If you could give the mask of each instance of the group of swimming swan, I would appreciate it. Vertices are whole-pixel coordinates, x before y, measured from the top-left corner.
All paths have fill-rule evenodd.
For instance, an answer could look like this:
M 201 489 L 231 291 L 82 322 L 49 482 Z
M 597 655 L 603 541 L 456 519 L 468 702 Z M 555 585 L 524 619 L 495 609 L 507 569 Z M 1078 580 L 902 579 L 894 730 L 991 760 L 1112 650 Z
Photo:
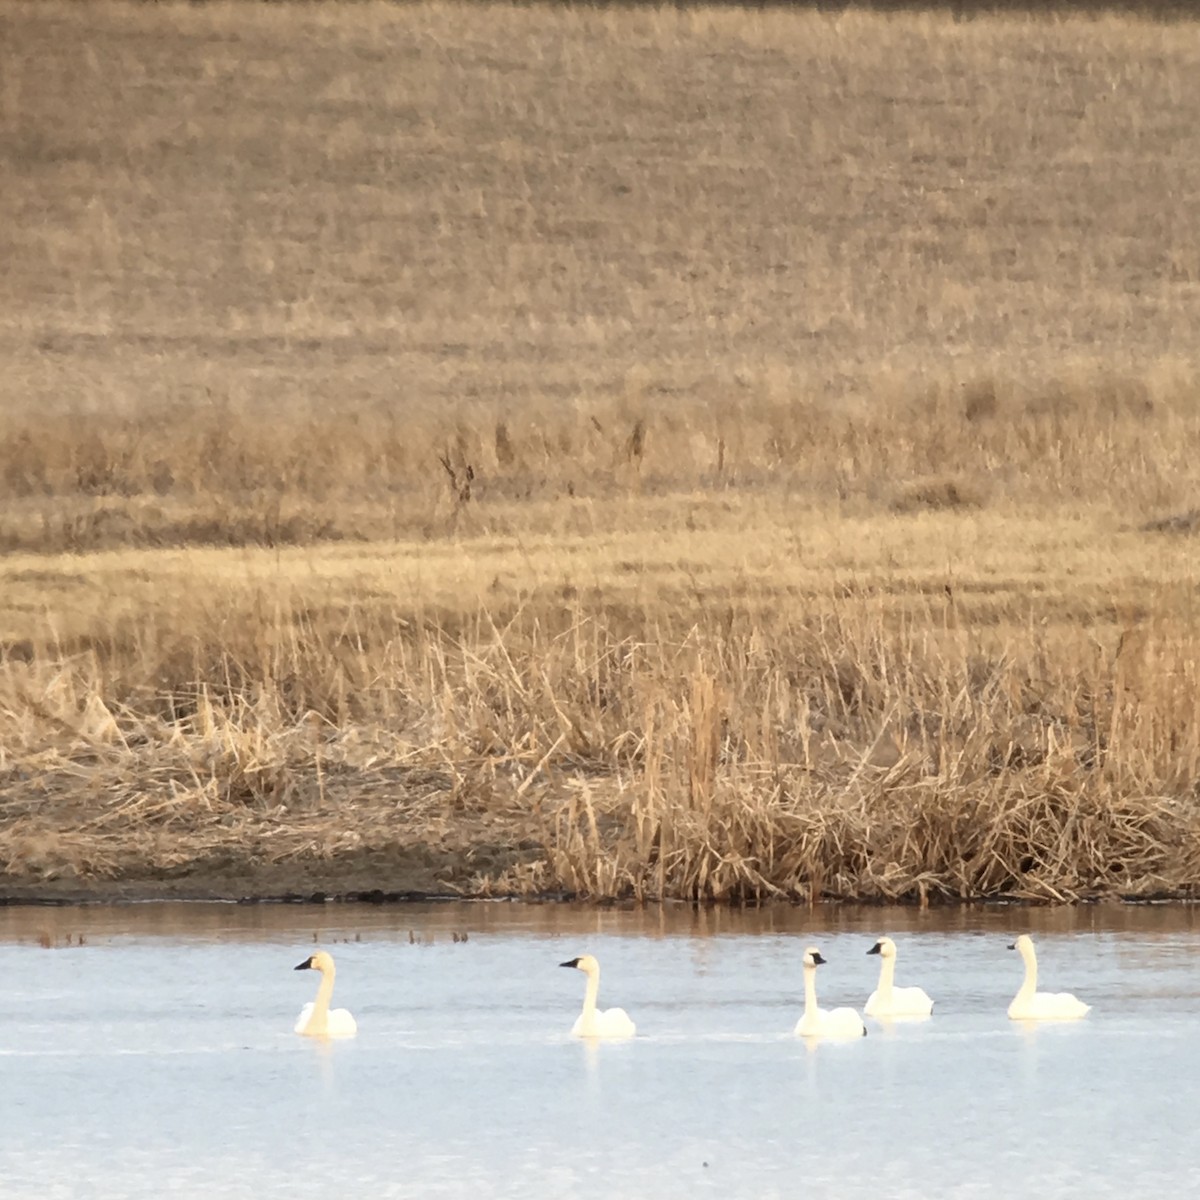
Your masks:
M 1076 1019 L 1085 1016 L 1091 1007 L 1068 993 L 1037 992 L 1037 960 L 1032 939 L 1023 933 L 1007 948 L 1019 951 L 1024 965 L 1024 980 L 1007 1011 L 1009 1019 L 1023 1021 Z M 899 988 L 894 985 L 896 946 L 891 938 L 879 938 L 867 953 L 881 956 L 881 968 L 878 986 L 868 999 L 864 1008 L 865 1015 L 878 1019 L 930 1016 L 934 1002 L 924 990 L 918 987 Z M 826 961 L 815 947 L 809 947 L 804 954 L 805 990 L 805 1010 L 794 1031 L 798 1037 L 863 1037 L 867 1031 L 862 1019 L 852 1007 L 823 1010 L 817 1004 L 815 979 L 817 967 Z
M 864 1008 L 865 1015 L 880 1019 L 903 1017 L 924 1017 L 931 1014 L 934 1002 L 923 989 L 916 987 L 896 988 L 894 984 L 896 946 L 892 938 L 882 937 L 866 953 L 880 956 L 881 966 L 878 986 L 870 995 Z M 815 947 L 809 947 L 804 954 L 805 1009 L 793 1032 L 799 1037 L 854 1037 L 866 1035 L 866 1026 L 856 1010 L 846 1007 L 823 1011 L 818 1005 L 816 995 L 816 967 L 827 962 Z
M 1006 1013 L 1013 1020 L 1063 1020 L 1083 1017 L 1091 1008 L 1071 994 L 1037 992 L 1037 961 L 1032 939 L 1023 933 L 1008 948 L 1018 950 L 1024 963 L 1024 980 Z M 881 957 L 879 983 L 866 1002 L 864 1014 L 876 1019 L 930 1016 L 934 1002 L 920 987 L 895 987 L 896 944 L 890 937 L 882 937 L 866 953 Z M 816 969 L 827 962 L 812 945 L 803 954 L 805 1009 L 794 1030 L 796 1036 L 808 1038 L 839 1038 L 865 1036 L 867 1029 L 859 1013 L 848 1006 L 825 1011 L 818 1006 L 816 991 Z M 295 1033 L 321 1038 L 352 1037 L 358 1029 L 355 1020 L 346 1009 L 330 1010 L 335 974 L 333 957 L 321 950 L 294 968 L 319 970 L 321 979 L 315 1001 L 303 1007 L 295 1026 Z M 587 979 L 582 1009 L 570 1032 L 581 1039 L 634 1037 L 636 1025 L 622 1008 L 600 1010 L 597 1006 L 600 977 L 599 961 L 587 954 L 559 964 L 582 971 Z

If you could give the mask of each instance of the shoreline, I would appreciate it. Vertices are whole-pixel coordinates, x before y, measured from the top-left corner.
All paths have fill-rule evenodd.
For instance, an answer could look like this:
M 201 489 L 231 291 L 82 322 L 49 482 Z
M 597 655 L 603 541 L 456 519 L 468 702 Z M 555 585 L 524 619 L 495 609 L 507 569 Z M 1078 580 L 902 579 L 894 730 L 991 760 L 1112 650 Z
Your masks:
M 533 905 L 575 904 L 597 909 L 673 907 L 732 909 L 773 907 L 832 909 L 851 907 L 911 909 L 915 911 L 1010 907 L 1059 909 L 1113 905 L 1125 907 L 1200 905 L 1195 888 L 1144 893 L 1090 894 L 1059 902 L 1008 893 L 963 898 L 935 897 L 924 903 L 914 899 L 849 896 L 825 897 L 812 903 L 797 897 L 767 896 L 742 900 L 680 897 L 588 896 L 562 889 L 528 893 L 467 890 L 465 886 L 419 887 L 412 878 L 400 886 L 386 886 L 363 879 L 357 871 L 341 873 L 333 867 L 317 873 L 300 866 L 289 873 L 276 871 L 247 872 L 239 885 L 234 874 L 214 872 L 206 877 L 202 871 L 175 879 L 134 875 L 69 885 L 0 879 L 0 908 L 99 907 L 154 903 L 309 906 L 359 904 L 382 907 L 405 904 L 506 903 Z
M 104 878 L 38 880 L 0 872 L 0 906 L 30 905 L 55 906 L 179 901 L 245 904 L 280 904 L 441 902 L 462 900 L 513 899 L 517 896 L 492 897 L 478 887 L 470 889 L 470 873 L 465 867 L 472 851 L 458 848 L 438 854 L 430 846 L 368 851 L 327 862 L 237 863 L 226 853 L 219 867 L 199 860 L 167 870 L 134 866 Z

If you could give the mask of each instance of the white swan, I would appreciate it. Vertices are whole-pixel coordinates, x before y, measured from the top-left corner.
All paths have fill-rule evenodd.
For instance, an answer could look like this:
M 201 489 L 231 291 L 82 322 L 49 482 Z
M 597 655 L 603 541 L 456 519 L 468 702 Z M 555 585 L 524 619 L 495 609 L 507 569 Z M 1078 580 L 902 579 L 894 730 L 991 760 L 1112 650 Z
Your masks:
M 866 1015 L 879 1018 L 921 1016 L 930 1016 L 934 1002 L 923 989 L 916 987 L 896 988 L 894 984 L 896 949 L 894 941 L 888 937 L 881 937 L 869 951 L 868 955 L 877 954 L 881 957 L 880 975 L 877 988 L 868 998 L 864 1010 Z
M 325 951 L 320 951 L 296 966 L 293 970 L 316 969 L 322 975 L 315 1002 L 304 1005 L 293 1030 L 298 1034 L 317 1037 L 353 1037 L 358 1029 L 354 1017 L 345 1009 L 329 1010 L 335 978 L 335 968 L 332 956 Z
M 596 1006 L 600 976 L 600 969 L 597 960 L 592 955 L 585 955 L 560 964 L 561 967 L 574 968 L 582 971 L 588 976 L 582 1011 L 573 1026 L 571 1032 L 573 1036 L 585 1038 L 613 1038 L 632 1037 L 636 1031 L 635 1024 L 623 1009 L 598 1010 Z
M 794 1030 L 795 1036 L 838 1038 L 865 1036 L 867 1031 L 862 1019 L 856 1011 L 847 1007 L 824 1011 L 818 1007 L 815 982 L 816 968 L 826 962 L 815 947 L 808 947 L 804 954 L 805 1010 Z
M 1023 933 L 1007 948 L 1018 950 L 1024 962 L 1025 976 L 1021 987 L 1007 1010 L 1009 1018 L 1016 1020 L 1050 1020 L 1073 1019 L 1083 1017 L 1091 1008 L 1070 993 L 1055 993 L 1037 992 L 1037 961 L 1032 939 Z

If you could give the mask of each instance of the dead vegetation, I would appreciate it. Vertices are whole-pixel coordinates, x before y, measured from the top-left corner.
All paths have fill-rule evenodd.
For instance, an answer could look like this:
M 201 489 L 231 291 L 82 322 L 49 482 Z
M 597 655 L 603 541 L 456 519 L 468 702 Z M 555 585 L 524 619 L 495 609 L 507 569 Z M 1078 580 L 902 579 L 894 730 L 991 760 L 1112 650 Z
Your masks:
M 812 506 L 840 505 L 847 514 L 976 509 L 989 506 L 1051 510 L 1072 503 L 1109 507 L 1121 520 L 1152 513 L 1146 531 L 1185 531 L 1191 516 L 1162 518 L 1157 515 L 1195 495 L 1200 482 L 1194 450 L 1200 442 L 1195 376 L 1177 369 L 1154 381 L 1099 379 L 1082 370 L 1044 381 L 927 379 L 911 393 L 882 387 L 870 405 L 838 404 L 747 378 L 734 402 L 676 405 L 653 399 L 578 403 L 544 411 L 514 408 L 501 418 L 488 406 L 456 405 L 443 414 L 400 415 L 393 409 L 347 405 L 324 413 L 300 409 L 286 420 L 222 404 L 169 413 L 81 414 L 71 420 L 19 406 L 0 413 L 0 550 L 43 553 L 185 546 L 284 546 L 326 541 L 431 540 L 486 532 L 517 533 L 576 523 L 587 501 L 593 527 L 610 522 L 619 504 L 648 495 L 769 495 Z M 981 385 L 992 399 L 986 411 L 978 406 Z
M 0 10 L 0 590 L 0 877 L 9 892 L 129 886 L 224 892 L 447 890 L 707 899 L 896 900 L 1192 895 L 1200 865 L 1197 562 L 1187 548 L 1200 492 L 1200 233 L 1162 199 L 1200 190 L 1200 27 L 1136 21 L 676 10 L 42 3 Z

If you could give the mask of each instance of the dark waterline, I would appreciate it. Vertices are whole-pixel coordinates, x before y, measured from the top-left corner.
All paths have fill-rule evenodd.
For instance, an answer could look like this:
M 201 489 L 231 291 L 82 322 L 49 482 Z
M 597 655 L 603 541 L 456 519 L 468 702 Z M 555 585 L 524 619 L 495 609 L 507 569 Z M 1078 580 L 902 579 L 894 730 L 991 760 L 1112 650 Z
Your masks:
M 402 903 L 384 906 L 368 903 L 340 903 L 324 905 L 242 904 L 225 902 L 149 901 L 130 904 L 104 905 L 0 906 L 0 943 L 36 942 L 48 937 L 54 945 L 118 938 L 281 940 L 317 936 L 369 939 L 406 938 L 410 931 L 427 937 L 451 939 L 454 933 L 544 936 L 596 933 L 630 937 L 756 935 L 885 931 L 907 934 L 967 934 L 1025 932 L 1034 934 L 1191 932 L 1200 929 L 1200 905 L 1179 902 L 1134 905 L 1118 903 L 1047 907 L 1005 904 L 940 907 L 830 905 L 815 907 L 781 905 L 741 908 L 676 904 L 597 907 L 589 904 L 456 901 Z

